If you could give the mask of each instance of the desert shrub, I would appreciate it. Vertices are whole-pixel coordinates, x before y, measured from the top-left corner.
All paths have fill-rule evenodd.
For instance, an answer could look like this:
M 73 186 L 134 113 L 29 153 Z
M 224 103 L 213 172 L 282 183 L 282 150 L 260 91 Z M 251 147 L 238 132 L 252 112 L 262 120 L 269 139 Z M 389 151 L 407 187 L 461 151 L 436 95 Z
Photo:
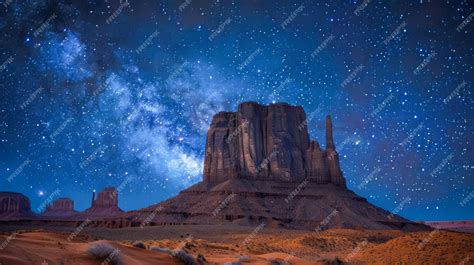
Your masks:
M 141 241 L 136 241 L 132 243 L 132 247 L 133 246 L 137 248 L 146 249 L 146 248 L 145 244 Z
M 197 260 L 200 261 L 205 262 L 206 260 L 206 258 L 204 257 L 205 256 L 199 253 L 197 256 Z
M 153 246 L 149 248 L 151 249 L 149 250 L 165 253 L 171 255 L 172 255 L 172 251 L 168 248 L 164 248 L 157 246 Z
M 328 259 L 323 260 L 323 264 L 326 265 L 338 265 L 345 264 L 344 262 L 337 257 L 336 258 L 328 260 Z
M 282 259 L 276 258 L 278 259 L 272 259 L 268 260 L 268 265 L 291 265 L 291 263 Z
M 113 246 L 106 242 L 98 242 L 90 245 L 86 251 L 87 253 L 88 254 L 98 259 L 104 259 L 103 263 L 106 264 L 121 265 L 122 263 L 122 257 L 118 248 L 114 248 Z
M 180 260 L 181 261 L 186 265 L 198 265 L 198 264 L 192 255 L 189 254 L 185 251 L 181 249 L 173 251 L 173 256 Z

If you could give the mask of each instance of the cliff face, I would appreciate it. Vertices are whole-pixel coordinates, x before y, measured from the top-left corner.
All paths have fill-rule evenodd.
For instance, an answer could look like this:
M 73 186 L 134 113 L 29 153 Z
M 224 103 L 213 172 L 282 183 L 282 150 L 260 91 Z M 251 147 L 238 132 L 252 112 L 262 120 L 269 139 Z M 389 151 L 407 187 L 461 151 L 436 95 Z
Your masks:
M 91 207 L 86 210 L 78 216 L 92 217 L 90 218 L 101 217 L 112 217 L 117 216 L 122 214 L 123 212 L 118 206 L 118 194 L 117 190 L 113 187 L 109 187 L 98 193 L 97 198 L 95 198 L 95 191 L 92 195 L 92 203 Z
M 55 200 L 52 204 L 47 206 L 46 210 L 49 211 L 74 211 L 74 203 L 71 199 L 67 198 L 60 198 L 56 200 Z
M 321 184 L 331 183 L 345 188 L 345 181 L 339 166 L 338 156 L 332 141 L 332 126 L 330 116 L 327 117 L 327 150 L 321 150 L 318 142 L 310 141 L 306 125 L 306 115 L 302 107 L 291 106 L 283 103 L 266 106 L 251 102 L 247 102 L 239 105 L 237 112 L 222 112 L 215 115 L 207 135 L 204 169 L 204 182 L 209 183 L 218 183 L 235 178 L 244 178 L 256 180 L 271 180 L 291 182 L 300 182 L 306 179 Z
M 31 210 L 31 206 L 29 198 L 24 195 L 20 193 L 12 192 L 0 192 L 0 220 L 12 220 L 29 219 L 33 219 L 37 217 Z
M 23 213 L 30 212 L 31 210 L 30 202 L 28 198 L 22 194 L 13 192 L 0 192 L 0 213 Z
M 74 201 L 69 198 L 59 198 L 47 206 L 45 212 L 42 213 L 42 216 L 47 218 L 56 219 L 60 218 L 61 219 L 71 219 L 75 217 L 75 216 L 78 212 L 74 210 Z

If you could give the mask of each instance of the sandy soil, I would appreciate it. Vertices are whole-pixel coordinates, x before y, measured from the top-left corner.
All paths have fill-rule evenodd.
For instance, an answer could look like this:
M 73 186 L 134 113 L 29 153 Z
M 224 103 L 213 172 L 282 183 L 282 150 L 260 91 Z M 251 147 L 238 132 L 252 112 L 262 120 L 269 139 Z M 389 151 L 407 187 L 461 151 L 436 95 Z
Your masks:
M 0 243 L 9 241 L 0 253 L 1 264 L 54 264 L 100 264 L 104 260 L 92 258 L 85 250 L 96 240 L 104 240 L 119 249 L 125 264 L 183 264 L 169 254 L 148 250 L 153 246 L 172 249 L 182 249 L 196 257 L 199 255 L 204 257 L 207 264 L 221 264 L 240 261 L 240 264 L 286 264 L 325 264 L 336 264 L 337 260 L 354 264 L 474 264 L 474 234 L 435 230 L 428 232 L 405 233 L 398 231 L 361 231 L 346 229 L 333 229 L 321 232 L 235 226 L 167 226 L 157 227 L 114 229 L 85 229 L 69 243 L 67 239 L 69 232 L 47 231 L 20 232 L 12 237 L 9 231 L 0 236 Z M 131 243 L 136 240 L 140 240 L 146 245 L 147 249 L 134 248 Z

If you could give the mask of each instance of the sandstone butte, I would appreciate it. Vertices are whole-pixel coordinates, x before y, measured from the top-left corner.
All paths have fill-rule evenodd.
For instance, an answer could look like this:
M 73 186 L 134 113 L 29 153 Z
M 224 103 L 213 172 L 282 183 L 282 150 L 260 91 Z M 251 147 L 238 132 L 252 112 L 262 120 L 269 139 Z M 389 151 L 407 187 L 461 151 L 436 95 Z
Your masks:
M 339 158 L 333 138 L 332 121 L 330 115 L 326 116 L 326 129 L 325 150 L 318 141 L 311 140 L 306 126 L 308 121 L 305 112 L 302 107 L 279 103 L 267 106 L 252 102 L 240 103 L 236 112 L 219 112 L 213 118 L 207 134 L 205 151 L 203 181 L 184 190 L 176 196 L 158 204 L 142 209 L 129 212 L 125 215 L 132 225 L 189 224 L 225 224 L 231 222 L 235 224 L 256 226 L 263 223 L 267 226 L 317 230 L 335 227 L 349 228 L 423 230 L 428 228 L 373 205 L 347 188 L 346 181 L 339 164 Z

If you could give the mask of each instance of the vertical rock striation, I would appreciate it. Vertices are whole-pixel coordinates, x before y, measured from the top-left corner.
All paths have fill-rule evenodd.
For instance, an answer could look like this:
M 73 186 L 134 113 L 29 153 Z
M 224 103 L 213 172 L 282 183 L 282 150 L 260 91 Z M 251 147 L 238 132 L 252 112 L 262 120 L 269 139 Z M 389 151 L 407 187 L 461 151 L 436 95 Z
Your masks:
M 68 198 L 60 198 L 56 200 L 51 204 L 46 207 L 46 211 L 74 211 L 74 201 Z
M 22 213 L 31 212 L 31 207 L 29 199 L 27 197 L 20 193 L 12 192 L 0 192 L 0 214 L 7 213 Z
M 232 178 L 245 178 L 257 180 L 273 180 L 291 182 L 302 181 L 307 178 L 311 181 L 323 184 L 331 183 L 345 188 L 345 181 L 340 170 L 338 158 L 332 139 L 332 124 L 328 115 L 326 134 L 327 142 L 327 150 L 321 150 L 319 143 L 310 140 L 306 125 L 306 115 L 302 107 L 281 103 L 265 106 L 252 102 L 246 102 L 239 105 L 237 112 L 220 112 L 214 116 L 207 136 L 204 169 L 204 182 L 209 183 L 219 183 Z

